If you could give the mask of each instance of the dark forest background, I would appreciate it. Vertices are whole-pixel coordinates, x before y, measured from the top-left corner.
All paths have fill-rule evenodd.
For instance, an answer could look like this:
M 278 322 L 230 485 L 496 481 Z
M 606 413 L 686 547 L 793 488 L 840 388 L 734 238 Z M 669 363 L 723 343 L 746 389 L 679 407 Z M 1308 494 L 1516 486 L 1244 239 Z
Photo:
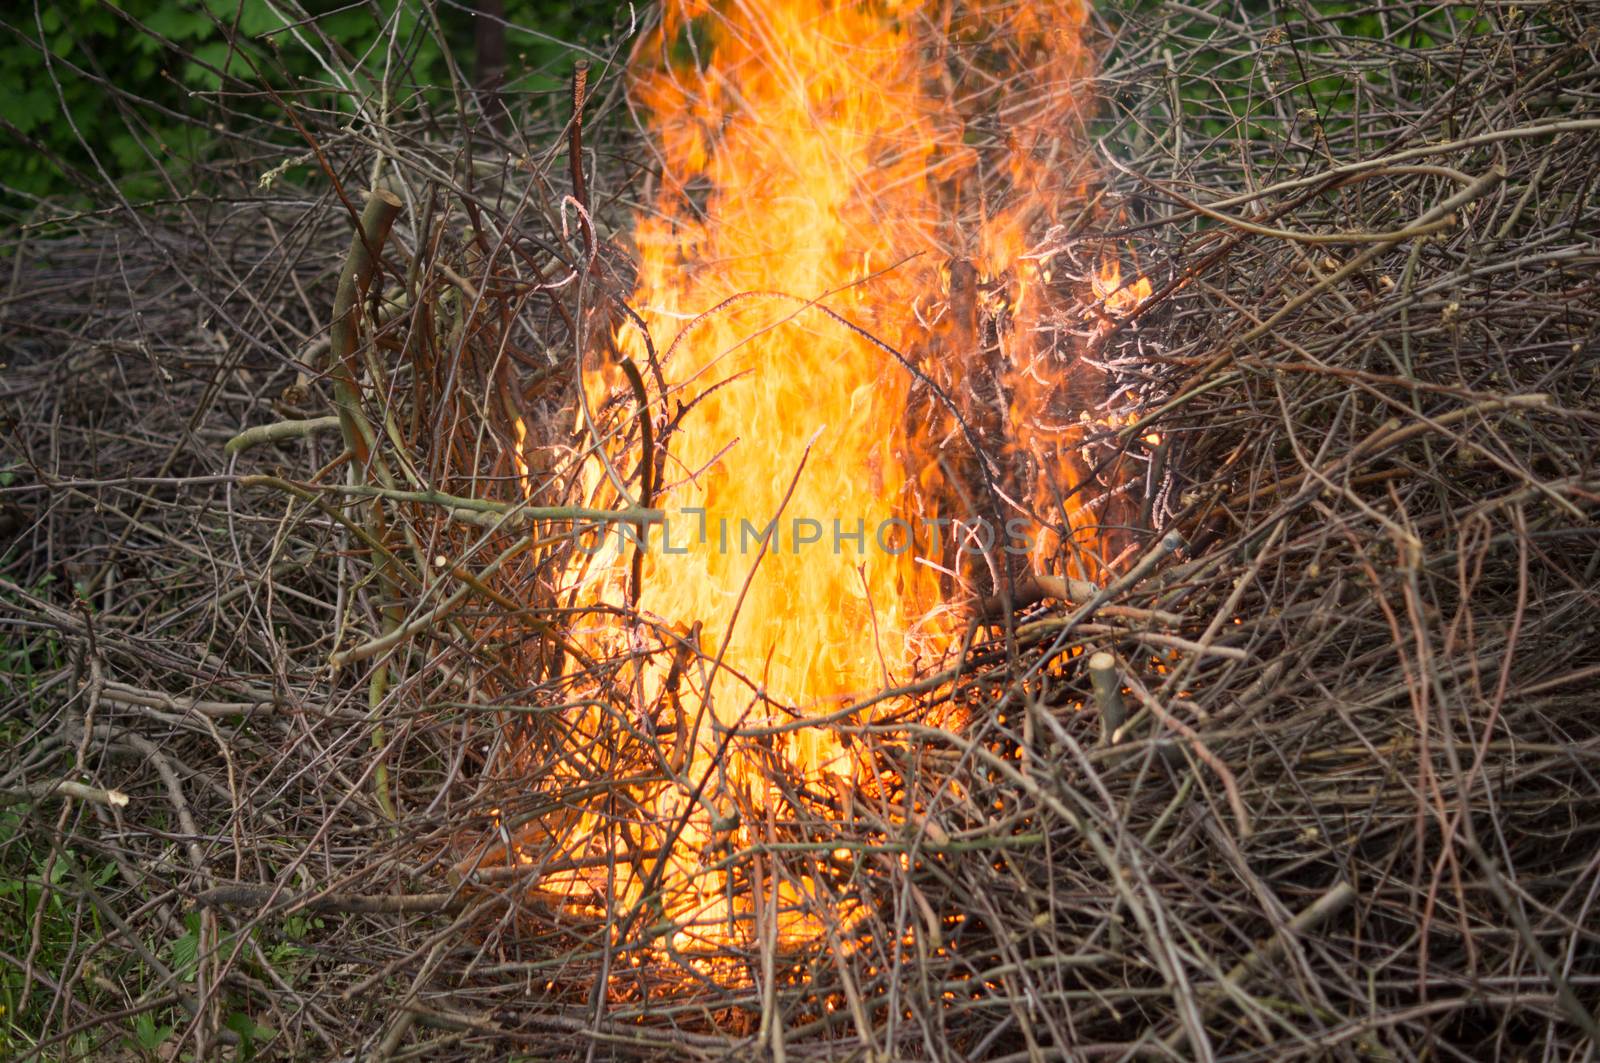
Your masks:
M 285 110 L 353 114 L 357 95 L 388 93 L 389 112 L 396 118 L 455 104 L 451 85 L 465 83 L 503 96 L 514 107 L 535 106 L 566 82 L 574 48 L 629 26 L 629 5 L 599 0 L 484 0 L 426 5 L 400 0 L 299 3 L 292 0 L 64 0 L 32 6 L 19 5 L 0 18 L 0 205 L 11 215 L 28 215 L 41 199 L 92 201 L 113 185 L 132 202 L 184 195 L 194 166 L 208 161 L 261 159 L 263 174 L 282 164 L 282 151 L 304 149 Z M 274 179 L 300 177 L 305 163 L 274 172 Z

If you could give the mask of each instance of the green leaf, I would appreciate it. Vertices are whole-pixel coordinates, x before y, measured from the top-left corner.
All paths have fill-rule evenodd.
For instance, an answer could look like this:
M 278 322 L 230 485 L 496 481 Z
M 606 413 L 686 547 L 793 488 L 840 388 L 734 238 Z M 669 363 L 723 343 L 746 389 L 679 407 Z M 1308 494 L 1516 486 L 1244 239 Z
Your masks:
M 189 929 L 185 934 L 169 943 L 168 948 L 169 957 L 175 970 L 184 981 L 192 981 L 194 977 L 199 943 L 199 916 L 192 913 L 184 919 Z
M 254 1056 L 254 1042 L 270 1039 L 276 1034 L 274 1029 L 256 1024 L 250 1016 L 243 1012 L 232 1012 L 224 1019 L 224 1026 L 238 1034 L 243 1042 L 241 1046 L 243 1056 L 249 1058 Z
M 121 132 L 109 138 L 106 143 L 119 168 L 125 170 L 132 169 L 147 160 L 135 136 L 128 132 Z
M 263 0 L 245 0 L 239 22 L 239 31 L 253 37 L 282 28 L 286 23 L 279 13 Z
M 358 57 L 372 45 L 381 26 L 370 11 L 363 7 L 339 11 L 317 20 L 318 29 L 332 39 L 343 45 L 354 55 Z
M 50 865 L 48 880 L 52 886 L 57 886 L 66 880 L 73 868 L 76 855 L 74 850 L 68 849 L 63 851 L 60 858 Z
M 137 1016 L 134 1023 L 134 1034 L 137 1045 L 148 1053 L 154 1053 L 173 1034 L 173 1027 L 169 1025 L 158 1025 L 152 1013 L 147 1011 Z
M 237 31 L 245 35 L 252 36 L 280 28 L 286 24 L 267 0 L 235 0 L 204 0 L 205 5 L 217 22 L 226 27 L 234 27 L 237 17 Z
M 54 96 L 44 87 L 36 86 L 25 91 L 7 94 L 0 102 L 0 114 L 17 127 L 21 133 L 26 134 L 53 118 L 56 113 L 56 102 Z
M 183 80 L 188 83 L 198 85 L 208 90 L 215 90 L 221 88 L 221 78 L 218 72 L 229 60 L 234 51 L 226 41 L 212 41 L 194 49 L 191 54 L 196 62 L 186 63 L 183 70 Z
M 202 37 L 212 32 L 214 23 L 203 14 L 184 8 L 176 4 L 161 4 L 142 19 L 142 24 L 151 31 L 174 41 L 180 41 Z

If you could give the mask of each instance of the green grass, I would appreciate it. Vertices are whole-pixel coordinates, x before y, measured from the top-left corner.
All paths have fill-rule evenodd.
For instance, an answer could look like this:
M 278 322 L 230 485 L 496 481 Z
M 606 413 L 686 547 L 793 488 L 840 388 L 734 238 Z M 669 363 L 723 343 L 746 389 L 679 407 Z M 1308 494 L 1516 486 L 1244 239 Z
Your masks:
M 19 963 L 37 941 L 33 966 L 57 985 L 70 978 L 74 999 L 92 1010 L 111 1012 L 138 1006 L 144 1000 L 194 984 L 203 940 L 199 912 L 184 914 L 181 935 L 141 943 L 171 971 L 177 987 L 162 979 L 122 941 L 102 950 L 94 947 L 118 930 L 104 924 L 89 891 L 97 893 L 101 902 L 126 911 L 146 898 L 117 896 L 117 865 L 70 848 L 52 854 L 41 840 L 46 817 L 52 820 L 60 807 L 52 804 L 40 807 L 14 806 L 0 810 L 0 940 Z M 23 969 L 8 961 L 0 969 L 0 1058 L 10 1059 L 34 1053 L 43 1061 L 104 1059 L 112 1046 L 84 1034 L 40 1047 L 53 1031 L 67 1024 L 49 986 L 37 980 L 29 993 Z M 322 919 L 302 915 L 251 930 L 278 978 L 293 986 L 316 956 L 307 940 L 324 926 Z M 193 1057 L 166 1047 L 187 1026 L 188 1013 L 171 1005 L 140 1012 L 128 1020 L 117 1048 L 122 1054 L 150 1060 Z M 232 994 L 223 997 L 223 1026 L 239 1035 L 240 1044 L 228 1052 L 239 1060 L 250 1060 L 277 1032 L 259 1021 L 249 1001 Z M 232 957 L 239 943 L 238 932 L 223 933 L 214 948 L 215 956 Z M 259 977 L 263 975 L 250 950 L 239 950 L 239 966 Z

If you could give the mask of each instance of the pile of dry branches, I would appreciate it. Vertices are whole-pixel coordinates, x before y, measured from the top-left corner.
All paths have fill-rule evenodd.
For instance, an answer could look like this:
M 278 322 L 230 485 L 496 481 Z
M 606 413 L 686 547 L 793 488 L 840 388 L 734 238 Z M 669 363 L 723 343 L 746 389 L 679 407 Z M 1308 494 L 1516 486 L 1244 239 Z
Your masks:
M 1468 20 L 1405 2 L 1356 13 L 1379 27 L 1239 21 L 1232 4 L 1172 5 L 1099 18 L 1102 193 L 1127 221 L 1101 238 L 1136 245 L 1155 292 L 1108 342 L 1132 425 L 1100 441 L 1114 452 L 1156 432 L 1162 441 L 1139 472 L 1140 550 L 1121 578 L 1018 610 L 872 723 L 842 712 L 837 726 L 902 782 L 896 794 L 794 795 L 795 818 L 737 860 L 749 886 L 802 875 L 867 913 L 844 935 L 780 951 L 767 936 L 721 957 L 739 975 L 708 979 L 642 911 L 607 913 L 540 892 L 571 810 L 626 802 L 649 745 L 619 698 L 617 741 L 582 779 L 549 771 L 575 757 L 561 711 L 628 663 L 564 659 L 572 612 L 543 592 L 590 513 L 574 506 L 578 349 L 626 301 L 628 196 L 637 179 L 616 76 L 509 144 L 482 124 L 442 137 L 434 122 L 323 145 L 334 191 L 74 218 L 18 232 L 0 322 L 5 348 L 0 645 L 7 685 L 0 711 L 0 909 L 8 1049 L 46 1059 L 138 1053 L 142 1015 L 191 1053 L 373 1058 L 714 1056 L 869 1059 L 1582 1057 L 1600 1042 L 1600 719 L 1598 295 L 1600 41 L 1571 5 L 1495 6 Z M 637 447 L 642 424 L 631 392 L 592 418 Z M 960 729 L 915 722 L 931 702 L 961 707 Z

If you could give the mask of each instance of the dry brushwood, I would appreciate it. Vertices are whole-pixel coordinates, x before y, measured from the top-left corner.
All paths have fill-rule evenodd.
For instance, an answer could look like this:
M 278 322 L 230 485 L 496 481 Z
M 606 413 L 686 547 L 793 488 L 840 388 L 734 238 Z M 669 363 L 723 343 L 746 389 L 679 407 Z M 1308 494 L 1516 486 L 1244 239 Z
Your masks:
M 474 123 L 472 112 L 393 124 L 297 110 L 323 174 L 309 186 L 32 219 L 7 239 L 13 265 L 0 306 L 3 414 L 0 831 L 0 985 L 28 1040 L 5 1042 L 23 1058 L 108 1058 L 146 1015 L 196 1059 L 251 1049 L 283 1058 L 832 1058 L 1581 1059 L 1597 1050 L 1600 997 L 1600 636 L 1600 292 L 1600 44 L 1577 4 L 1487 5 L 1469 19 L 1406 0 L 1374 6 L 1365 37 L 1310 9 L 1281 25 L 1205 0 L 1097 14 L 1099 195 L 1124 220 L 1094 237 L 1136 247 L 1155 291 L 1097 352 L 1119 380 L 1109 449 L 1158 432 L 1135 477 L 1140 565 L 1106 587 L 1037 583 L 981 608 L 958 665 L 833 715 L 838 728 L 906 782 L 902 816 L 865 797 L 792 793 L 799 818 L 741 860 L 753 891 L 800 876 L 854 891 L 867 914 L 841 939 L 783 952 L 764 934 L 729 960 L 748 976 L 714 982 L 667 956 L 647 909 L 600 918 L 539 891 L 539 876 L 594 860 L 559 847 L 573 807 L 629 807 L 628 779 L 597 771 L 554 788 L 504 754 L 514 742 L 560 755 L 573 675 L 627 734 L 620 662 L 584 658 L 566 603 L 536 593 L 567 560 L 571 529 L 611 517 L 573 497 L 574 465 L 594 441 L 670 426 L 649 364 L 603 409 L 576 388 L 582 339 L 625 312 L 632 130 L 615 76 L 590 69 L 581 127 L 565 92 L 526 123 Z M 907 706 L 958 704 L 967 726 L 935 727 Z M 673 631 L 674 669 L 715 652 Z M 642 469 L 610 468 L 619 487 L 650 478 L 649 440 Z M 354 213 L 371 175 L 381 178 L 365 224 Z M 241 188 L 220 161 L 198 179 Z M 621 519 L 655 520 L 648 496 Z M 581 763 L 628 763 L 622 747 Z

